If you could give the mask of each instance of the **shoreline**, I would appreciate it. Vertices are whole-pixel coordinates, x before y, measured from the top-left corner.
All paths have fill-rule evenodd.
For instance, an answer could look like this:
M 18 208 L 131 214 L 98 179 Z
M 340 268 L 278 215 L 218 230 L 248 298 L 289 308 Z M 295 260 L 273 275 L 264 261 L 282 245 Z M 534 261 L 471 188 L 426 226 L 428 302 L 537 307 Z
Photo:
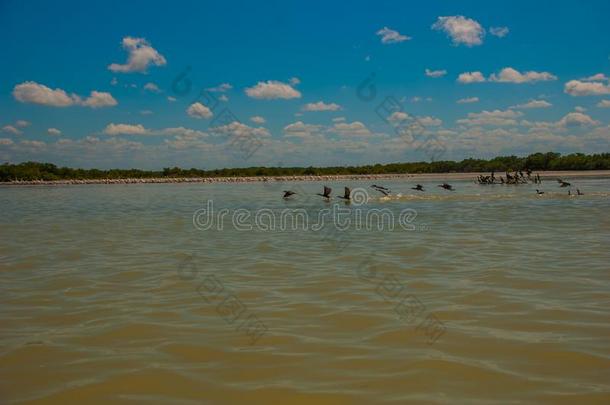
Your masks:
M 102 179 L 76 179 L 54 180 L 47 181 L 43 180 L 0 182 L 0 186 L 60 185 L 87 185 L 110 184 L 137 184 L 212 183 L 248 183 L 273 181 L 278 182 L 320 181 L 359 180 L 402 179 L 407 179 L 416 181 L 435 180 L 475 180 L 478 175 L 488 175 L 490 172 L 466 172 L 462 173 L 424 173 L 382 174 L 334 175 L 315 175 L 281 176 L 235 177 L 172 177 L 150 178 Z M 542 178 L 610 178 L 610 170 L 585 170 L 581 171 L 546 171 L 534 172 Z

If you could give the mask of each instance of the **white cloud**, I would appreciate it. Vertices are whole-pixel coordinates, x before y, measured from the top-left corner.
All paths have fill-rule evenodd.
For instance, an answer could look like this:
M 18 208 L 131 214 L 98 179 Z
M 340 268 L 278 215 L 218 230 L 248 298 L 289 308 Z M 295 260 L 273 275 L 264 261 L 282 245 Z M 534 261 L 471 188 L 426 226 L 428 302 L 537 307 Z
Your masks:
M 336 117 L 331 120 L 334 122 L 343 122 L 347 119 L 344 117 Z
M 221 94 L 218 99 L 221 101 L 226 102 L 230 101 L 229 100 L 228 96 L 225 94 Z
M 19 128 L 23 128 L 27 127 L 31 125 L 31 123 L 25 120 L 18 120 L 15 122 L 15 126 Z
M 477 21 L 458 15 L 456 16 L 442 16 L 432 25 L 432 29 L 437 30 L 441 30 L 447 33 L 451 38 L 454 44 L 457 45 L 463 44 L 470 47 L 470 46 L 481 45 L 485 32 L 482 26 Z
M 576 106 L 574 107 L 575 111 L 580 112 L 585 112 L 586 110 L 587 109 L 581 106 Z
M 491 34 L 500 38 L 502 38 L 505 36 L 509 33 L 509 28 L 507 27 L 490 27 L 489 30 L 490 34 Z
M 582 81 L 608 81 L 609 79 L 603 73 L 599 73 L 585 78 L 579 79 Z
M 7 125 L 3 127 L 2 128 L 2 132 L 9 133 L 15 135 L 21 135 L 22 133 L 22 131 L 12 125 Z
M 596 126 L 600 124 L 600 122 L 593 119 L 589 116 L 585 114 L 578 112 L 572 112 L 565 115 L 562 119 L 558 121 L 558 125 L 564 128 L 577 127 L 592 126 Z
M 402 111 L 395 111 L 397 112 L 393 112 L 388 118 L 389 121 L 392 122 L 399 122 L 405 120 L 409 118 L 409 115 L 406 113 Z
M 564 88 L 564 92 L 573 96 L 605 95 L 610 94 L 610 85 L 607 85 L 602 82 L 591 82 L 587 81 L 571 80 L 565 84 Z
M 366 136 L 371 135 L 370 131 L 363 123 L 358 121 L 355 121 L 351 123 L 335 123 L 329 130 L 338 134 L 342 136 Z
M 488 111 L 485 110 L 479 113 L 469 113 L 466 119 L 460 119 L 456 121 L 459 124 L 473 126 L 504 126 L 515 125 L 518 123 L 515 119 L 523 115 L 521 112 L 515 111 L 509 109 L 504 111 L 500 110 Z
M 528 71 L 522 73 L 511 67 L 506 67 L 501 70 L 498 75 L 494 74 L 490 76 L 489 80 L 493 82 L 516 83 L 524 83 L 542 81 L 546 81 L 555 80 L 558 78 L 552 74 L 548 72 L 544 72 Z
M 112 136 L 121 135 L 145 135 L 150 132 L 140 124 L 132 125 L 134 124 L 117 124 L 111 123 L 106 126 L 103 132 L 104 134 Z
M 0 145 L 6 146 L 10 146 L 15 144 L 14 143 L 11 139 L 7 138 L 0 138 Z
M 306 124 L 301 121 L 297 121 L 288 125 L 283 128 L 284 135 L 287 137 L 304 138 L 309 138 L 319 133 L 321 126 L 317 125 Z
M 84 100 L 79 96 L 75 94 L 68 95 L 64 90 L 58 88 L 54 90 L 44 85 L 32 81 L 29 81 L 16 85 L 13 90 L 13 95 L 15 99 L 23 103 L 31 103 L 57 107 L 66 107 L 76 105 L 86 106 L 93 108 L 114 106 L 118 104 L 111 94 L 105 92 L 91 91 L 90 96 Z
M 479 71 L 474 71 L 472 72 L 467 72 L 461 73 L 458 77 L 457 81 L 465 84 L 481 82 L 485 82 L 485 78 L 481 72 Z
M 210 119 L 213 115 L 212 111 L 207 107 L 201 103 L 197 102 L 190 105 L 187 110 L 187 114 L 193 118 L 202 119 Z
M 266 121 L 264 117 L 260 116 L 253 116 L 249 119 L 253 122 L 260 125 L 260 124 L 264 124 Z
M 447 74 L 447 71 L 445 70 L 431 70 L 427 68 L 425 70 L 425 74 L 426 76 L 436 78 L 441 77 Z
M 461 104 L 474 103 L 479 102 L 479 98 L 477 97 L 469 97 L 467 98 L 463 98 L 456 101 L 456 103 Z
M 429 116 L 423 116 L 421 117 L 417 117 L 417 121 L 422 125 L 427 126 L 438 126 L 442 125 L 442 120 Z
M 329 104 L 323 102 L 323 101 L 319 101 L 315 103 L 309 103 L 303 106 L 303 111 L 337 111 L 341 109 L 341 106 L 337 104 L 333 103 L 329 103 Z
M 177 99 L 175 97 L 169 96 L 168 95 L 167 100 L 170 102 L 175 102 Z
M 61 135 L 61 131 L 59 129 L 53 128 L 49 128 L 48 127 L 47 132 L 49 135 L 57 136 Z
M 73 105 L 75 103 L 74 96 L 70 96 L 63 90 L 58 88 L 54 90 L 44 85 L 31 81 L 27 81 L 15 86 L 12 93 L 15 99 L 23 103 L 32 103 L 57 107 L 65 107 Z
M 600 108 L 610 108 L 610 100 L 601 100 L 596 106 Z
M 381 42 L 384 44 L 400 43 L 401 42 L 410 40 L 412 38 L 405 35 L 401 35 L 398 31 L 385 27 L 376 32 L 376 35 L 381 36 Z
M 113 97 L 110 93 L 105 92 L 91 91 L 90 96 L 83 101 L 78 103 L 81 105 L 93 108 L 98 108 L 116 106 L 118 103 Z
M 108 69 L 114 72 L 128 73 L 135 72 L 145 73 L 150 65 L 163 66 L 166 64 L 166 60 L 158 51 L 151 47 L 149 42 L 142 38 L 125 37 L 122 41 L 123 48 L 129 53 L 127 63 L 125 64 L 119 64 L 113 63 L 107 67 Z
M 257 139 L 270 137 L 270 133 L 266 128 L 262 127 L 255 128 L 236 121 L 226 125 L 213 128 L 213 132 L 217 134 L 224 135 L 231 137 L 240 138 L 253 138 Z
M 155 83 L 149 82 L 150 83 L 146 83 L 143 88 L 146 90 L 156 93 L 160 93 L 161 91 L 157 85 Z
M 270 80 L 265 82 L 258 82 L 256 85 L 245 90 L 246 94 L 250 97 L 258 99 L 288 99 L 299 98 L 301 97 L 301 93 L 288 84 L 277 81 Z
M 221 83 L 221 84 L 215 87 L 209 88 L 206 90 L 213 92 L 221 92 L 223 93 L 228 91 L 232 89 L 233 87 L 231 84 L 227 83 Z
M 547 108 L 552 106 L 552 104 L 544 100 L 531 100 L 528 102 L 523 104 L 519 104 L 511 107 L 509 108 L 522 109 L 530 109 L 543 108 Z

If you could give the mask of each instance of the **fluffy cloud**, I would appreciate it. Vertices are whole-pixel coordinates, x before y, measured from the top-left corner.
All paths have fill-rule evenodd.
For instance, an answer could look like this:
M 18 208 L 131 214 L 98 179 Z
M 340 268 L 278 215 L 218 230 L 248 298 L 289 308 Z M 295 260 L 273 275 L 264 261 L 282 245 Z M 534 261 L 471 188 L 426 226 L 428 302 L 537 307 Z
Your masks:
M 114 106 L 118 104 L 111 94 L 105 92 L 91 91 L 90 96 L 84 100 L 79 96 L 75 94 L 68 95 L 63 89 L 52 89 L 44 85 L 32 81 L 28 81 L 15 86 L 12 93 L 15 99 L 23 103 L 31 103 L 56 107 L 66 107 L 75 105 L 79 105 L 94 108 Z
M 508 34 L 510 32 L 509 31 L 508 27 L 490 27 L 489 30 L 490 34 L 491 34 L 500 38 L 502 38 Z
M 599 73 L 585 78 L 579 79 L 582 81 L 608 81 L 609 79 L 603 73 Z
M 244 90 L 249 97 L 259 99 L 288 99 L 299 98 L 301 97 L 301 93 L 288 84 L 282 82 L 269 80 L 265 82 L 259 82 L 254 86 Z
M 9 133 L 15 135 L 21 135 L 22 133 L 22 131 L 12 125 L 7 125 L 1 128 L 2 132 Z
M 558 121 L 558 126 L 565 128 L 578 127 L 592 126 L 596 126 L 600 124 L 600 122 L 593 119 L 589 116 L 585 114 L 578 112 L 573 112 L 566 114 L 563 118 Z
M 456 103 L 461 104 L 474 103 L 479 102 L 479 98 L 477 97 L 469 97 L 467 98 L 463 98 L 456 101 Z
M 119 103 L 115 100 L 110 93 L 104 92 L 92 91 L 89 97 L 79 102 L 80 105 L 85 106 L 92 108 L 98 108 L 115 106 Z
M 210 119 L 213 115 L 212 111 L 207 107 L 201 103 L 197 102 L 190 105 L 187 110 L 187 114 L 193 118 L 202 119 Z
M 254 116 L 250 118 L 251 121 L 255 123 L 261 125 L 259 124 L 264 124 L 266 121 L 264 117 L 260 116 Z
M 565 84 L 564 88 L 564 92 L 572 96 L 578 96 L 601 95 L 606 95 L 610 94 L 610 85 L 604 84 L 603 82 L 597 81 L 598 82 L 589 81 L 571 80 Z
M 481 82 L 485 82 L 485 78 L 481 72 L 479 71 L 474 71 L 472 72 L 467 72 L 461 73 L 458 77 L 457 81 L 465 84 Z
M 406 113 L 402 111 L 395 111 L 397 112 L 393 112 L 388 118 L 389 121 L 392 122 L 398 122 L 403 121 L 409 118 L 409 115 Z
M 528 71 L 522 73 L 511 67 L 506 67 L 501 70 L 498 75 L 492 74 L 488 80 L 495 82 L 514 83 L 524 83 L 541 81 L 545 81 L 556 80 L 557 77 L 548 72 L 544 72 Z
M 155 83 L 149 82 L 144 85 L 144 89 L 155 93 L 160 93 L 161 91 L 157 85 Z
M 358 121 L 355 121 L 351 123 L 344 123 L 346 122 L 339 123 L 335 123 L 329 130 L 338 134 L 342 136 L 367 136 L 372 135 L 370 131 L 363 123 Z
M 329 103 L 329 104 L 322 102 L 324 101 L 318 101 L 320 102 L 313 103 L 309 103 L 303 106 L 303 111 L 337 111 L 341 109 L 341 106 L 337 104 L 333 103 Z
M 213 132 L 218 135 L 225 135 L 230 137 L 239 138 L 263 138 L 270 137 L 270 133 L 266 128 L 262 127 L 255 128 L 236 121 L 226 125 L 213 128 Z
M 438 20 L 432 25 L 432 29 L 444 31 L 452 40 L 455 45 L 463 44 L 470 47 L 477 45 L 481 45 L 485 32 L 482 26 L 477 21 L 458 15 L 456 16 L 446 16 L 438 17 Z
M 532 100 L 526 103 L 517 105 L 516 105 L 509 108 L 522 109 L 530 109 L 543 108 L 547 108 L 552 106 L 552 104 L 544 100 Z
M 600 108 L 610 108 L 610 100 L 601 100 L 596 106 Z
M 15 122 L 15 126 L 20 128 L 24 128 L 30 126 L 31 124 L 31 123 L 25 120 L 18 120 Z
M 167 100 L 170 102 L 175 102 L 177 99 L 175 97 L 169 96 L 168 95 Z
M 387 27 L 385 27 L 376 32 L 376 35 L 381 36 L 381 42 L 384 44 L 401 43 L 399 42 L 407 41 L 412 38 L 401 34 L 397 31 L 391 29 Z
M 14 141 L 8 138 L 0 138 L 0 145 L 7 146 L 9 146 L 14 145 Z
M 166 60 L 158 51 L 151 47 L 150 43 L 143 38 L 124 37 L 122 41 L 122 46 L 128 53 L 128 59 L 126 64 L 119 64 L 113 63 L 107 67 L 108 69 L 114 72 L 127 73 L 138 72 L 145 73 L 150 65 L 163 66 L 166 64 Z
M 319 133 L 321 126 L 317 125 L 306 124 L 301 121 L 297 121 L 288 125 L 283 128 L 284 135 L 287 137 L 304 138 L 309 138 Z
M 48 127 L 47 132 L 49 135 L 57 136 L 61 135 L 61 131 L 59 129 L 53 128 L 49 128 Z
M 119 124 L 109 123 L 106 127 L 103 132 L 104 134 L 112 136 L 121 135 L 145 135 L 150 132 L 140 124 L 133 125 L 131 124 Z
M 472 126 L 504 126 L 515 125 L 518 123 L 515 119 L 523 115 L 521 112 L 516 111 L 510 110 L 505 110 L 483 111 L 479 113 L 469 113 L 466 119 L 460 119 L 456 121 L 458 124 Z
M 425 75 L 429 77 L 437 78 L 446 75 L 447 71 L 445 70 L 431 70 L 426 68 L 425 71 Z
M 418 117 L 417 119 L 419 123 L 425 126 L 438 126 L 442 125 L 442 120 L 429 116 L 421 116 L 423 117 Z

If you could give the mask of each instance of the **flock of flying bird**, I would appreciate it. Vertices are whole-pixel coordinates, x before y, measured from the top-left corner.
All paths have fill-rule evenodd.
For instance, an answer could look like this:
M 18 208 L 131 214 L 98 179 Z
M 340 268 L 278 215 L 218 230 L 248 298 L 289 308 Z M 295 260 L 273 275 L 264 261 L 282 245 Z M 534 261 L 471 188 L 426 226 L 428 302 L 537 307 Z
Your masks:
M 526 184 L 530 182 L 536 184 L 541 184 L 542 181 L 539 175 L 532 176 L 531 170 L 526 169 L 527 178 L 522 171 L 516 172 L 512 175 L 506 171 L 506 181 L 501 175 L 498 181 L 493 170 L 490 175 L 486 176 L 481 175 L 477 177 L 478 184 Z M 390 196 L 392 192 L 389 188 L 373 184 L 370 187 L 385 196 Z M 325 185 L 322 193 L 315 194 L 322 197 L 328 201 L 331 199 L 331 195 L 332 189 Z M 337 197 L 347 201 L 351 201 L 351 189 L 348 187 L 344 187 L 344 195 Z M 298 193 L 290 190 L 285 190 L 283 198 L 287 200 Z M 446 183 L 442 183 L 437 186 L 449 191 L 455 191 L 452 185 Z M 559 187 L 563 188 L 567 187 L 571 187 L 571 183 L 558 178 Z M 420 183 L 410 189 L 421 192 L 425 192 L 424 188 Z M 537 195 L 542 195 L 546 192 L 536 189 Z M 584 195 L 579 189 L 576 189 L 578 197 Z M 571 190 L 568 188 L 568 195 L 572 196 Z
M 371 187 L 385 196 L 390 196 L 392 193 L 390 189 L 383 186 L 373 184 Z M 327 200 L 331 200 L 331 194 L 332 190 L 329 186 L 324 186 L 323 193 L 317 193 L 315 194 L 322 197 Z M 339 198 L 347 201 L 351 201 L 351 189 L 348 187 L 344 187 L 344 196 L 336 196 Z M 297 194 L 296 192 L 289 190 L 284 190 L 283 193 L 284 193 L 283 198 L 287 199 Z M 455 191 L 452 185 L 444 183 L 437 186 L 446 190 Z M 418 184 L 410 189 L 414 190 L 424 192 L 425 190 L 421 184 Z

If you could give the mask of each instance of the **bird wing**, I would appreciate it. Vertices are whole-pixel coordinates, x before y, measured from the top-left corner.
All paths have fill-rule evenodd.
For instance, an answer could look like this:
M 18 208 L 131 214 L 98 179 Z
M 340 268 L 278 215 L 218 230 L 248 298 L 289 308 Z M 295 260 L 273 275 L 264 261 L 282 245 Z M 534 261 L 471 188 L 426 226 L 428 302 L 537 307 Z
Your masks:
M 324 191 L 323 195 L 327 197 L 329 196 L 332 190 L 332 189 L 326 186 L 324 186 Z
M 344 193 L 344 198 L 349 199 L 350 197 L 351 192 L 350 188 L 346 187 L 344 189 L 345 195 Z

